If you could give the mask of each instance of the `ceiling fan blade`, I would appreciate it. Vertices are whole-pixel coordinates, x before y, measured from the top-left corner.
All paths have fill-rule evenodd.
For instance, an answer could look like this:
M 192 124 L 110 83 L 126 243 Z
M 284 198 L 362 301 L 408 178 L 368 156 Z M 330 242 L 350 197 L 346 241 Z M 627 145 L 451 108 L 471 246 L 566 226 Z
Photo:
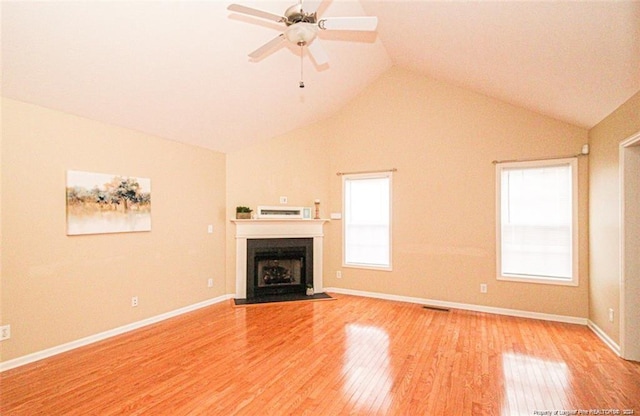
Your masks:
M 378 18 L 374 16 L 367 17 L 332 17 L 320 19 L 318 22 L 319 29 L 328 30 L 342 30 L 365 31 L 375 31 L 378 23 Z
M 302 9 L 305 13 L 309 13 L 310 14 L 316 12 L 320 6 L 323 1 L 324 0 L 302 0 Z
M 286 18 L 282 16 L 245 6 L 237 4 L 230 4 L 227 8 L 228 10 L 256 17 L 258 17 L 277 22 L 282 22 L 286 21 Z
M 249 54 L 249 58 L 250 57 L 254 59 L 258 59 L 264 55 L 269 51 L 273 49 L 282 43 L 286 41 L 285 34 L 280 34 L 275 38 L 268 42 Z
M 318 38 L 314 40 L 314 41 L 307 45 L 309 53 L 315 62 L 317 66 L 321 66 L 328 63 L 328 57 L 324 49 L 320 43 Z

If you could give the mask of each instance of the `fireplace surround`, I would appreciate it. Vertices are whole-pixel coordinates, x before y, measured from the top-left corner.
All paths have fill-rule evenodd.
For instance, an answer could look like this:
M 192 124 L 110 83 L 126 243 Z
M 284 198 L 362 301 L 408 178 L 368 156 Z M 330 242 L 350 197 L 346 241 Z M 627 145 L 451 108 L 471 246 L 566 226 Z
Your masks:
M 256 296 L 256 280 L 253 287 L 247 283 L 249 266 L 253 272 L 256 268 L 256 258 L 255 253 L 248 254 L 248 246 L 255 245 L 256 240 L 260 240 L 258 258 L 263 260 L 261 278 L 264 282 L 264 267 L 268 268 L 267 279 L 275 283 L 269 285 L 276 293 L 279 289 L 289 284 L 288 279 L 299 278 L 298 289 L 306 287 L 307 279 L 311 279 L 315 294 L 324 292 L 322 283 L 323 233 L 323 226 L 327 219 L 251 219 L 249 220 L 232 220 L 236 227 L 236 299 L 245 299 Z M 284 271 L 278 267 L 289 269 L 295 268 L 302 264 L 298 263 L 300 254 L 299 247 L 307 246 L 310 254 L 305 254 L 304 266 L 306 275 L 298 277 L 293 275 L 294 271 Z M 277 264 L 268 261 L 273 259 L 263 255 L 263 251 L 269 251 L 270 247 L 281 251 L 281 258 Z M 303 245 L 294 244 L 298 249 L 286 248 L 292 241 L 296 243 L 302 240 L 307 240 Z M 286 273 L 291 273 L 291 277 Z

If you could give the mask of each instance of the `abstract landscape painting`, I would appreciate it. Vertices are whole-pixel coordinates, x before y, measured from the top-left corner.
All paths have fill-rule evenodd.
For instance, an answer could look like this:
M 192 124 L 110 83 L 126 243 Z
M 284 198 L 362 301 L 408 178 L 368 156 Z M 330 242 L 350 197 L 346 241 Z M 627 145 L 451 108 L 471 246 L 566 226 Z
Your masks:
M 67 203 L 67 235 L 151 231 L 151 188 L 150 179 L 79 171 L 67 171 L 66 199 Z

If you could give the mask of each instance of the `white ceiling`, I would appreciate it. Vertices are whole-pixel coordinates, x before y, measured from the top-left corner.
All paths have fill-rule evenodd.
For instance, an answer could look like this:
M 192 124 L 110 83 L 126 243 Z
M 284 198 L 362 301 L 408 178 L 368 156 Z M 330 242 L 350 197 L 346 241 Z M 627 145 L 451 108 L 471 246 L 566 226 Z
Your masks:
M 279 24 L 229 12 L 226 8 L 231 1 L 65 1 L 35 2 L 2 0 L 2 95 L 7 97 L 227 153 L 255 141 L 269 138 L 330 116 L 394 64 L 587 128 L 594 126 L 640 89 L 640 1 L 567 2 L 551 1 L 529 2 L 515 1 L 439 2 L 421 1 L 324 0 L 319 11 L 323 17 L 374 15 L 379 17 L 378 34 L 351 32 L 321 32 L 320 39 L 331 61 L 318 69 L 306 55 L 303 64 L 305 89 L 297 88 L 302 69 L 298 47 L 282 47 L 256 63 L 246 55 L 280 33 Z M 296 1 L 255 1 L 233 0 L 237 3 L 279 14 Z

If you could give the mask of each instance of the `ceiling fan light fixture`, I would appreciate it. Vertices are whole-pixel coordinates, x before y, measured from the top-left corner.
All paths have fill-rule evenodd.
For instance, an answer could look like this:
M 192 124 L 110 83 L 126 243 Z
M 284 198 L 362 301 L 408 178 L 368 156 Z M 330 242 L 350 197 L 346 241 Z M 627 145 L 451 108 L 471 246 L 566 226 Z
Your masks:
M 311 42 L 316 36 L 318 32 L 318 26 L 313 24 L 304 22 L 301 22 L 290 26 L 284 31 L 285 36 L 289 41 L 299 45 L 305 45 Z

